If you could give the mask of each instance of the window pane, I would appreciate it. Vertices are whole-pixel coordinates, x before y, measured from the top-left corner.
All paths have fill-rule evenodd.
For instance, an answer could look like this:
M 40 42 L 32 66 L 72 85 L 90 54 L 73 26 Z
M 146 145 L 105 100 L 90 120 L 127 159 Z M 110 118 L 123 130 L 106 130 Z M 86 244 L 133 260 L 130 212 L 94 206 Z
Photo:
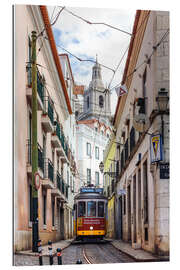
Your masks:
M 99 185 L 99 172 L 95 172 L 95 175 L 96 185 Z
M 85 215 L 85 202 L 79 202 L 78 205 L 78 217 L 84 217 Z
M 98 217 L 104 217 L 104 202 L 100 202 L 102 201 L 98 202 Z
M 93 201 L 89 201 L 87 204 L 87 208 L 88 214 L 87 212 L 88 217 L 95 217 L 96 215 L 96 202 Z

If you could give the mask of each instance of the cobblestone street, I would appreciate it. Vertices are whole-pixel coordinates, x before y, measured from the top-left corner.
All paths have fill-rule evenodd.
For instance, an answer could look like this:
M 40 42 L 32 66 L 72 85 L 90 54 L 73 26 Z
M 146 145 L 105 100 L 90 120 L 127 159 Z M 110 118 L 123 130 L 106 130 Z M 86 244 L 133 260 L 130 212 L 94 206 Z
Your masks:
M 78 244 L 70 245 L 69 247 L 62 251 L 62 263 L 63 265 L 67 265 L 76 264 L 77 260 L 79 259 L 81 260 L 83 264 L 91 263 L 92 264 L 114 263 L 130 262 L 134 262 L 134 260 L 116 249 L 111 245 L 106 243 L 107 244 Z M 38 256 L 36 256 L 20 255 L 16 254 L 14 257 L 14 265 L 17 266 L 26 266 L 39 265 L 39 261 Z M 47 256 L 43 256 L 43 265 L 49 265 L 49 257 Z M 57 266 L 57 258 L 55 255 L 53 259 L 53 264 Z

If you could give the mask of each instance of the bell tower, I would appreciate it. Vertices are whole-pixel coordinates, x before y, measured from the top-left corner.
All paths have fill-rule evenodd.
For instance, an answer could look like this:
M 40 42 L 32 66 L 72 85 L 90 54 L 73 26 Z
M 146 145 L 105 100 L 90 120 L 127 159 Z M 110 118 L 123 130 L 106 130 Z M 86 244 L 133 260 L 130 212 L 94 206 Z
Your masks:
M 98 64 L 97 54 L 96 56 L 96 60 L 95 64 L 92 68 L 92 80 L 90 81 L 88 89 L 85 91 L 84 96 L 84 103 L 83 114 L 80 116 L 80 120 L 94 119 L 94 118 L 99 120 L 99 121 L 103 122 L 107 125 L 109 125 L 109 120 L 111 115 L 110 100 L 110 94 L 109 90 L 105 88 L 102 79 L 101 71 L 101 67 L 99 63 Z

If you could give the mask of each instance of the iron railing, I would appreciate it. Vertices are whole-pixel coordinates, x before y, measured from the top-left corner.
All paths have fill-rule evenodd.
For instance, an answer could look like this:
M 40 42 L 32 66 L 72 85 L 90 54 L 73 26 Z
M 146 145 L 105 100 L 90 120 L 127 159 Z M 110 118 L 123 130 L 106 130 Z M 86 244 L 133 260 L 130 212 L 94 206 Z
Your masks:
M 53 182 L 54 182 L 54 168 L 53 163 L 49 160 L 51 159 L 45 158 L 44 161 L 44 178 L 49 179 Z
M 44 153 L 42 148 L 38 143 L 38 166 L 41 170 L 44 174 Z
M 43 104 L 44 102 L 44 79 L 43 77 L 37 69 L 37 91 L 40 98 L 42 102 Z M 28 63 L 27 66 L 27 74 L 28 86 L 31 87 L 32 87 L 32 68 L 31 63 Z
M 37 90 L 40 98 L 42 102 L 43 104 L 44 102 L 44 87 L 43 78 L 40 74 L 38 70 L 37 72 Z
M 51 103 L 49 96 L 48 99 L 48 115 L 52 124 L 53 126 L 54 124 L 54 112 L 52 102 Z

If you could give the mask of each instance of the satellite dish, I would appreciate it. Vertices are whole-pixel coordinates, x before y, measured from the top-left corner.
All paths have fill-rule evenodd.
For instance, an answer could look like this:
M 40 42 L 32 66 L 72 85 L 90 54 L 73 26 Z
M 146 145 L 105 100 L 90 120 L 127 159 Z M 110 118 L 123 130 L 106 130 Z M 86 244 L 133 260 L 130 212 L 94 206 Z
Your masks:
M 139 115 L 135 115 L 133 121 L 133 125 L 136 130 L 142 133 L 148 128 L 149 124 L 149 118 L 144 114 L 137 114 Z

